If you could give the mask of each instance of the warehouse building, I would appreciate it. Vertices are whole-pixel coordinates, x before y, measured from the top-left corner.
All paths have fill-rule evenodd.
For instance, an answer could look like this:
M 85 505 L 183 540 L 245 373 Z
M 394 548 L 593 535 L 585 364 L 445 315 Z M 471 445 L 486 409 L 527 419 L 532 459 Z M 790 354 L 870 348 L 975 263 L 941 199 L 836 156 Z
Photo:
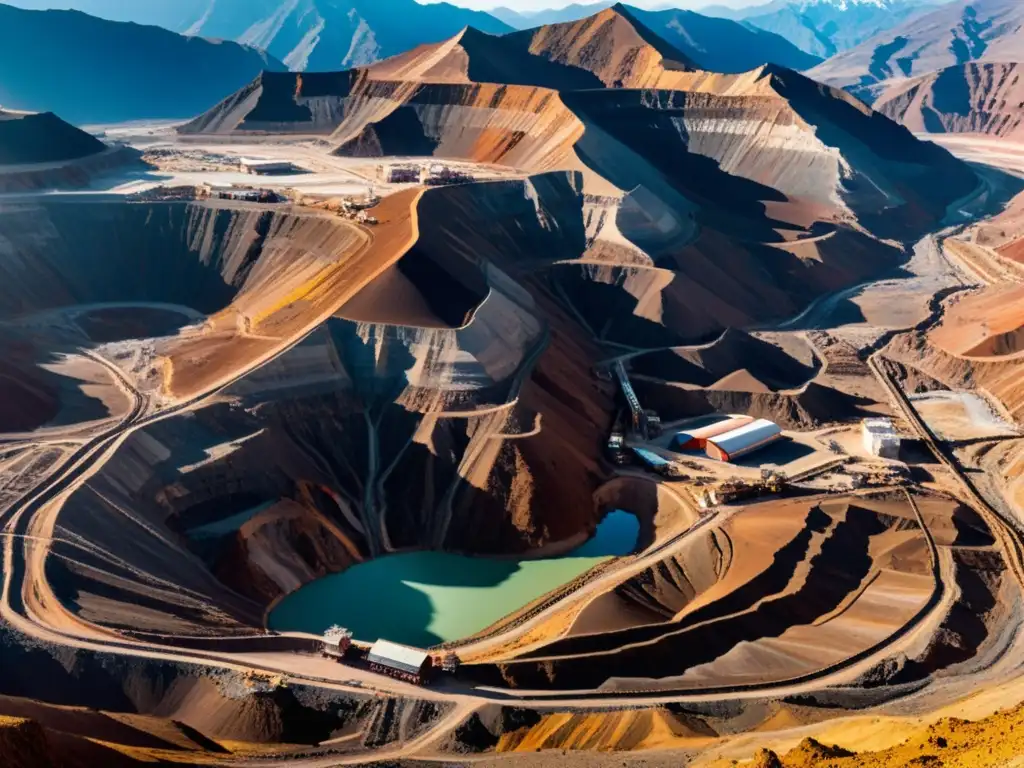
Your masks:
M 756 451 L 782 438 L 781 428 L 773 422 L 763 419 L 758 419 L 732 430 L 706 439 L 706 452 L 709 457 L 724 461 L 732 461 Z
M 279 175 L 300 173 L 304 173 L 305 169 L 299 168 L 289 161 L 247 158 L 242 158 L 239 163 L 239 169 L 241 172 L 255 175 Z
M 865 450 L 872 455 L 884 458 L 895 459 L 899 457 L 901 441 L 891 419 L 885 418 L 873 418 L 862 421 L 862 437 Z
M 390 642 L 385 640 L 378 640 L 370 649 L 367 656 L 367 661 L 373 671 L 416 684 L 421 684 L 426 681 L 432 668 L 432 659 L 428 653 L 423 650 Z
M 673 451 L 694 450 L 705 450 L 707 440 L 746 425 L 754 421 L 753 417 L 745 416 L 725 418 L 705 426 L 677 433 L 672 439 L 670 446 Z

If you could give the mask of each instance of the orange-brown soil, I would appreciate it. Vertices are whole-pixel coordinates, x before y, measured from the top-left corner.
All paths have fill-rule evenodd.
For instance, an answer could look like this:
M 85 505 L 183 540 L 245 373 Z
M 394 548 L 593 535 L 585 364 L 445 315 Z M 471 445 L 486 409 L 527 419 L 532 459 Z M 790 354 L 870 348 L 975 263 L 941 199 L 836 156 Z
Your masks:
M 215 382 L 226 380 L 238 371 L 281 348 L 287 342 L 326 319 L 391 266 L 412 246 L 417 236 L 415 208 L 421 191 L 411 190 L 388 197 L 375 211 L 381 223 L 371 232 L 344 232 L 350 226 L 339 220 L 325 217 L 312 228 L 303 228 L 307 247 L 316 259 L 304 266 L 268 255 L 261 269 L 251 274 L 242 293 L 234 303 L 210 320 L 211 332 L 168 342 L 161 350 L 169 363 L 165 375 L 165 388 L 180 400 L 209 389 Z M 290 250 L 304 241 L 288 239 L 288 231 L 277 233 Z M 250 331 L 238 329 L 239 316 L 250 321 Z M 302 228 L 301 222 L 282 222 L 283 227 Z
M 814 502 L 799 500 L 762 502 L 689 540 L 685 548 L 605 594 L 595 597 L 578 615 L 568 635 L 494 667 L 468 665 L 466 675 L 524 687 L 583 688 L 601 686 L 627 690 L 650 687 L 696 687 L 764 681 L 766 673 L 788 679 L 830 665 L 881 642 L 919 615 L 936 590 L 933 555 L 906 497 L 886 497 Z M 956 528 L 948 519 L 958 507 L 948 500 L 921 497 L 931 527 L 938 519 L 945 528 Z M 962 546 L 965 541 L 955 534 L 940 541 L 942 546 Z
M 971 358 L 1001 358 L 1015 355 L 1024 350 L 1024 286 L 1014 285 L 997 285 L 986 289 L 958 301 L 947 310 L 940 325 L 930 336 L 932 343 L 950 354 Z
M 1006 768 L 1017 765 L 1024 750 L 1024 705 L 1017 705 L 976 721 L 952 717 L 945 717 L 926 727 L 912 730 L 909 736 L 897 746 L 877 751 L 844 748 L 808 737 L 790 751 L 761 749 L 754 754 L 752 762 L 742 763 L 753 768 L 908 768 L 912 766 L 933 766 L 937 768 Z M 699 763 L 706 768 L 725 768 L 738 764 L 732 759 Z

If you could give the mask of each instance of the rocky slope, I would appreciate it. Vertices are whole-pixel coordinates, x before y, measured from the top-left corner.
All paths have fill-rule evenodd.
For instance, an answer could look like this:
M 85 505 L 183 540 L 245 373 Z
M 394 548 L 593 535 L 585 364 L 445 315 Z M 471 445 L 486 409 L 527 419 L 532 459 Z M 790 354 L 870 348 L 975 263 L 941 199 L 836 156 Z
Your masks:
M 582 21 L 553 25 L 494 38 L 470 29 L 441 44 L 422 47 L 364 70 L 313 76 L 266 75 L 183 128 L 185 132 L 218 133 L 264 131 L 332 133 L 340 154 L 431 155 L 502 163 L 534 171 L 556 168 L 586 168 L 591 189 L 648 190 L 680 210 L 717 199 L 725 209 L 724 190 L 761 201 L 781 193 L 791 208 L 799 199 L 819 206 L 878 211 L 882 200 L 912 208 L 923 202 L 924 177 L 941 173 L 965 194 L 974 181 L 946 152 L 914 140 L 908 133 L 836 89 L 825 89 L 789 70 L 769 66 L 734 76 L 704 72 L 619 5 Z M 698 186 L 685 188 L 699 165 L 711 177 Z M 721 215 L 736 216 L 743 206 L 732 205 Z M 735 177 L 752 182 L 741 191 Z M 934 216 L 942 207 L 926 203 Z
M 0 104 L 7 108 L 55 112 L 75 124 L 113 122 L 149 118 L 181 118 L 194 115 L 215 100 L 247 83 L 262 70 L 284 69 L 279 61 L 251 47 L 184 36 L 155 27 L 107 21 L 76 12 L 60 11 L 27 11 L 0 4 Z
M 815 79 L 852 90 L 870 99 L 871 87 L 886 81 L 897 81 L 976 61 L 1010 63 L 1024 60 L 1024 6 L 1015 0 L 956 0 L 886 31 L 848 51 L 835 56 L 807 73 Z
M 703 71 L 619 6 L 587 19 L 495 37 L 469 29 L 441 44 L 423 46 L 365 69 L 319 74 L 266 74 L 180 130 L 190 133 L 243 134 L 251 132 L 316 133 L 329 138 L 339 156 L 427 156 L 503 164 L 528 173 L 563 171 L 581 174 L 587 240 L 584 249 L 549 254 L 543 268 L 578 315 L 610 342 L 666 346 L 712 340 L 726 327 L 797 314 L 814 297 L 885 270 L 903 258 L 897 249 L 877 237 L 906 237 L 944 217 L 947 204 L 975 187 L 974 175 L 958 161 L 839 90 L 823 87 L 791 70 L 770 66 L 731 76 Z
M 1013 63 L 972 62 L 947 68 L 879 89 L 873 104 L 875 109 L 916 132 L 943 133 L 976 133 L 1009 138 L 1020 138 L 1024 119 L 1024 85 L 1020 84 L 1021 66 Z

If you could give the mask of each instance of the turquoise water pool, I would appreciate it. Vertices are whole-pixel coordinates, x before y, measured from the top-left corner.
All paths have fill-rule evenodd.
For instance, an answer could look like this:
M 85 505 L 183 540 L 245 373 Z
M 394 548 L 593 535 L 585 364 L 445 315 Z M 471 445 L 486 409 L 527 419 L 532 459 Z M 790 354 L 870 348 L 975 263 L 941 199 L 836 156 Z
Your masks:
M 334 623 L 350 628 L 358 640 L 372 641 L 380 638 L 423 647 L 472 635 L 510 613 L 571 580 L 602 561 L 631 553 L 636 548 L 640 523 L 632 513 L 616 511 L 608 514 L 589 541 L 564 556 L 541 560 L 490 559 L 435 552 L 413 552 L 382 557 L 312 582 L 283 599 L 271 612 L 268 624 L 272 630 L 320 633 Z

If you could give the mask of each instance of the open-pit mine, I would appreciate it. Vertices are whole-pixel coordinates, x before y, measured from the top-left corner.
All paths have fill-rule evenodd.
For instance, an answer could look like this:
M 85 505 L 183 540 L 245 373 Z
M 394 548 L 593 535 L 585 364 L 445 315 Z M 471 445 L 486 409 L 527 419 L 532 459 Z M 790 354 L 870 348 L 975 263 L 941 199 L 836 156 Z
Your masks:
M 983 717 L 1024 699 L 1024 355 L 1021 178 L 921 139 L 847 94 L 775 65 L 736 75 L 702 71 L 618 5 L 587 19 L 494 37 L 469 28 L 451 39 L 346 72 L 269 72 L 186 123 L 106 126 L 100 140 L 50 115 L 0 112 L 0 741 L 16 766 L 53 765 L 505 765 L 727 765 L 813 737 L 843 752 L 894 747 L 949 713 Z

